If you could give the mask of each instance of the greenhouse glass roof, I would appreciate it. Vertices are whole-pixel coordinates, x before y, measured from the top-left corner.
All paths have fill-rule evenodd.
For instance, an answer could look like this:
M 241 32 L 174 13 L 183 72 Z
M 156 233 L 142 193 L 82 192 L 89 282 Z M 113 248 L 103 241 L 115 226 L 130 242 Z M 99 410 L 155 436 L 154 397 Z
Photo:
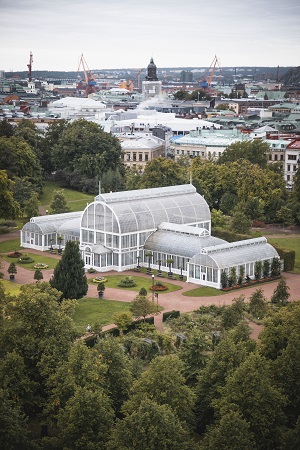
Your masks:
M 120 192 L 105 194 L 101 194 L 95 197 L 95 202 L 104 204 L 111 210 L 119 225 L 119 232 L 123 234 L 139 231 L 156 229 L 163 222 L 169 222 L 177 224 L 195 224 L 210 221 L 210 210 L 205 200 L 196 190 L 192 185 L 180 185 L 176 186 L 148 189 Z M 86 221 L 83 216 L 83 223 Z M 87 213 L 85 209 L 84 215 Z
M 60 226 L 65 229 L 70 229 L 74 226 L 77 230 L 79 232 L 74 234 L 79 234 L 80 226 L 80 220 L 83 212 L 73 212 L 69 213 L 32 217 L 29 222 L 24 225 L 23 230 L 26 231 L 39 233 L 46 234 L 52 233 L 56 233 Z M 63 233 L 63 231 L 60 232 Z
M 223 269 L 230 267 L 237 266 L 241 264 L 259 261 L 267 259 L 272 259 L 279 256 L 276 250 L 269 244 L 267 242 L 265 237 L 246 240 L 230 243 L 225 243 L 220 245 L 207 247 L 203 248 L 200 253 L 199 253 L 192 258 L 190 262 L 194 264 L 213 267 Z
M 216 246 L 225 242 L 227 242 L 219 238 L 211 236 L 207 230 L 202 228 L 192 227 L 184 225 L 183 226 L 170 224 L 166 224 L 164 223 L 159 229 L 151 234 L 145 242 L 145 249 L 180 256 L 191 258 L 196 254 L 200 252 L 203 247 Z M 191 233 L 187 232 L 191 229 Z M 182 227 L 182 232 L 179 231 Z

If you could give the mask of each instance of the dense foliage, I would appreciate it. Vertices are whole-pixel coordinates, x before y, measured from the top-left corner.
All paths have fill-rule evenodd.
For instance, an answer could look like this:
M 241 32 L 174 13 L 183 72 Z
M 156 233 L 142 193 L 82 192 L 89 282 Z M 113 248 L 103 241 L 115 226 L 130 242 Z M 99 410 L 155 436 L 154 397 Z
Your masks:
M 74 301 L 61 300 L 61 293 L 43 281 L 22 287 L 19 297 L 10 297 L 0 288 L 0 381 L 1 385 L 0 438 L 1 449 L 98 449 L 115 450 L 184 449 L 188 450 L 227 449 L 296 449 L 299 442 L 300 402 L 300 303 L 289 303 L 285 280 L 274 290 L 273 303 L 267 303 L 259 289 L 252 294 L 247 302 L 244 296 L 237 297 L 230 306 L 203 306 L 191 313 L 167 319 L 164 333 L 158 332 L 153 325 L 143 324 L 124 335 L 114 337 L 101 333 L 94 347 L 88 347 L 83 339 L 77 339 L 72 317 L 74 310 Z M 250 329 L 245 317 L 252 318 L 263 312 L 266 318 L 258 341 L 250 340 Z

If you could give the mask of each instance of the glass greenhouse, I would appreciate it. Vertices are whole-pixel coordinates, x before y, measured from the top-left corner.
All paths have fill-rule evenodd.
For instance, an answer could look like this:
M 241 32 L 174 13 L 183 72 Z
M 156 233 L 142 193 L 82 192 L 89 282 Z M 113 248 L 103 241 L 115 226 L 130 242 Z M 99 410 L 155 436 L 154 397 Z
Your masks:
M 186 275 L 188 281 L 218 288 L 221 288 L 221 274 L 224 270 L 228 275 L 234 266 L 237 274 L 242 273 L 254 277 L 255 262 L 268 260 L 270 264 L 274 258 L 278 258 L 278 254 L 265 238 L 251 239 L 233 243 L 211 236 L 211 218 L 209 206 L 192 184 L 104 194 L 97 195 L 94 201 L 88 205 L 83 212 L 35 217 L 25 225 L 21 233 L 21 246 L 47 250 L 52 240 L 54 247 L 58 245 L 58 235 L 62 238 L 63 245 L 67 240 L 79 240 L 83 259 L 87 269 L 92 267 L 102 272 L 110 270 L 122 271 L 140 266 Z

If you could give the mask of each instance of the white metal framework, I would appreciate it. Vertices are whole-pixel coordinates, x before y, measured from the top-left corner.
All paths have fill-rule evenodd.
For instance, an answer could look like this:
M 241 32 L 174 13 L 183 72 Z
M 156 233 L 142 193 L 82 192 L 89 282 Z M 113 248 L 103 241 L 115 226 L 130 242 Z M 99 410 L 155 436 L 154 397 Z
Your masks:
M 56 247 L 60 235 L 63 244 L 68 240 L 79 240 L 83 259 L 87 269 L 91 267 L 103 272 L 110 270 L 123 271 L 141 265 L 160 270 L 171 270 L 176 274 L 186 275 L 188 281 L 218 288 L 221 288 L 221 274 L 223 270 L 229 275 L 233 267 L 237 274 L 242 273 L 254 277 L 255 262 L 268 260 L 270 264 L 274 258 L 279 258 L 276 251 L 267 241 L 265 237 L 230 243 L 218 238 L 211 236 L 211 219 L 209 207 L 205 200 L 191 184 L 175 186 L 122 192 L 101 194 L 95 197 L 95 201 L 89 204 L 83 212 L 35 217 L 23 227 L 21 234 L 21 246 L 26 247 L 47 250 L 51 244 Z

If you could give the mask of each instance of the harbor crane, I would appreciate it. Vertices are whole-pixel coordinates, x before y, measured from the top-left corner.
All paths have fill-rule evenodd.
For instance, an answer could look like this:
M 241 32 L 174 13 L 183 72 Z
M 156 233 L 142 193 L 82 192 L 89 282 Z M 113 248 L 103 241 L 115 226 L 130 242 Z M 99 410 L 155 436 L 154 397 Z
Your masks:
M 202 80 L 201 79 L 200 86 L 203 87 L 210 88 L 215 72 L 217 66 L 221 74 L 221 71 L 222 73 L 219 61 L 216 55 L 215 55 L 213 60 L 206 74 Z
M 81 65 L 83 70 L 86 86 L 86 94 L 87 96 L 92 93 L 95 92 L 96 88 L 96 80 L 94 76 L 89 68 L 83 55 L 83 53 L 80 58 L 78 69 L 78 73 L 79 72 Z
M 31 51 L 30 54 L 29 64 L 27 64 L 28 70 L 28 81 L 31 82 L 32 80 L 32 71 L 33 55 Z

